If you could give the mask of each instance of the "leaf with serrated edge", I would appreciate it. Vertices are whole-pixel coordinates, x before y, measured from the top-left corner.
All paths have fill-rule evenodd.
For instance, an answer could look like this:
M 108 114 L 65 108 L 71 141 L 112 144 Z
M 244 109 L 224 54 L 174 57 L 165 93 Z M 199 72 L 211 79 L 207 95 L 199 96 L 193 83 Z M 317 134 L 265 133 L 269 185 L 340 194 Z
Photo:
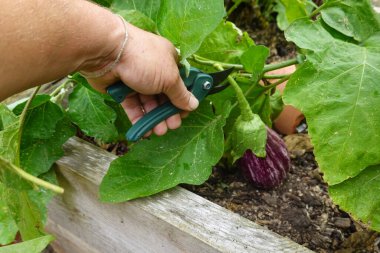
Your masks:
M 350 213 L 354 217 L 370 225 L 373 230 L 380 231 L 380 187 L 380 165 L 375 165 L 377 166 L 368 167 L 355 177 L 337 185 L 331 186 L 329 189 L 329 195 L 333 198 L 335 203 L 342 209 Z
M 204 40 L 218 25 L 222 20 L 225 13 L 223 0 L 194 1 L 188 0 L 181 1 L 175 0 L 162 0 L 160 11 L 158 15 L 158 27 L 160 34 L 167 38 L 176 46 L 180 49 L 182 58 L 185 59 L 198 50 Z
M 307 61 L 292 77 L 287 85 L 284 98 L 287 104 L 291 104 L 300 109 L 305 115 L 308 121 L 310 135 L 314 145 L 316 158 L 324 174 L 324 178 L 330 185 L 339 183 L 358 174 L 368 166 L 380 163 L 380 136 L 378 132 L 380 128 L 380 112 L 379 108 L 380 94 L 380 87 L 378 83 L 380 76 L 380 45 L 360 46 L 329 38 L 325 39 L 324 45 L 331 45 L 323 50 L 307 54 Z M 298 24 L 299 33 L 302 33 L 303 38 L 291 37 L 297 45 L 300 40 L 307 38 L 310 48 L 316 48 L 316 45 L 312 45 L 311 38 L 315 37 L 310 28 L 311 23 L 300 20 Z
M 201 184 L 208 178 L 211 173 L 211 169 L 219 160 L 223 154 L 224 140 L 222 129 L 226 119 L 222 116 L 217 116 L 213 115 L 212 110 L 208 102 L 200 104 L 200 108 L 183 121 L 182 127 L 177 130 L 173 131 L 162 137 L 154 137 L 150 140 L 146 140 L 134 145 L 127 154 L 113 161 L 107 174 L 102 181 L 100 188 L 100 196 L 102 201 L 113 202 L 119 202 L 150 195 L 173 187 L 181 183 L 196 184 Z

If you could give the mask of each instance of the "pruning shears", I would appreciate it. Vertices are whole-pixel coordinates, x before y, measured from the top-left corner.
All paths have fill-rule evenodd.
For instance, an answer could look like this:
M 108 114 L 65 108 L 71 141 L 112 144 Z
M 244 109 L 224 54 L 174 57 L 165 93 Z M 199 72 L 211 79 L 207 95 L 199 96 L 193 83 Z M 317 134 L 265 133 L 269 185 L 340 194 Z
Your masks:
M 187 89 L 192 92 L 197 99 L 201 102 L 207 95 L 218 93 L 228 87 L 228 84 L 222 84 L 232 72 L 233 68 L 214 73 L 205 73 L 196 68 L 191 67 L 188 76 L 184 67 L 180 69 L 180 75 Z M 137 141 L 145 135 L 149 131 L 162 121 L 179 112 L 182 111 L 176 107 L 169 101 L 168 101 L 147 113 L 129 129 L 126 135 L 126 139 L 133 142 Z M 135 91 L 122 82 L 120 81 L 107 87 L 107 92 L 116 102 L 121 103 L 127 96 Z

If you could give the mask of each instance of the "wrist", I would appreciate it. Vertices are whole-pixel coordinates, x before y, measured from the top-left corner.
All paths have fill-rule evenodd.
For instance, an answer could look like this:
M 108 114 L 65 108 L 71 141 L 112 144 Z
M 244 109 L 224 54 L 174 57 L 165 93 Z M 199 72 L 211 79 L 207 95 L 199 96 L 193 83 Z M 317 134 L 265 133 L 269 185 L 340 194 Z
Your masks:
M 77 70 L 84 76 L 87 78 L 95 78 L 100 77 L 111 71 L 114 67 L 119 61 L 122 54 L 126 46 L 128 39 L 128 34 L 127 27 L 126 23 L 122 17 L 114 14 L 112 14 L 111 26 L 103 37 L 104 38 L 100 43 L 99 47 L 97 49 L 93 49 L 92 52 L 88 52 L 84 59 L 82 63 Z

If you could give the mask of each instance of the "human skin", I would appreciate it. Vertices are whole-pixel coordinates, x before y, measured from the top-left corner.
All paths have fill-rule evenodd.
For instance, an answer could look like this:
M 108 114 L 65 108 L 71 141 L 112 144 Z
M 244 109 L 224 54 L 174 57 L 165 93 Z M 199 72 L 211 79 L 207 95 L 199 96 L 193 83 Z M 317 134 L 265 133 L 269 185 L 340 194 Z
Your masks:
M 125 28 L 121 18 L 101 7 L 84 0 L 12 0 L 0 0 L 0 35 L 0 101 L 20 91 L 58 79 L 76 71 L 92 72 L 101 69 L 115 61 L 121 49 L 125 34 Z M 164 38 L 144 31 L 128 23 L 127 24 L 128 39 L 119 62 L 112 70 L 101 77 L 87 80 L 93 87 L 101 92 L 105 92 L 105 88 L 116 81 L 121 80 L 137 92 L 126 98 L 122 105 L 133 124 L 144 115 L 168 98 L 176 106 L 185 111 L 193 111 L 198 105 L 198 101 L 185 87 L 179 74 L 177 63 L 177 53 L 173 45 Z M 168 129 L 174 129 L 179 127 L 181 123 L 181 116 L 177 114 L 158 124 L 153 130 L 156 135 L 164 135 Z

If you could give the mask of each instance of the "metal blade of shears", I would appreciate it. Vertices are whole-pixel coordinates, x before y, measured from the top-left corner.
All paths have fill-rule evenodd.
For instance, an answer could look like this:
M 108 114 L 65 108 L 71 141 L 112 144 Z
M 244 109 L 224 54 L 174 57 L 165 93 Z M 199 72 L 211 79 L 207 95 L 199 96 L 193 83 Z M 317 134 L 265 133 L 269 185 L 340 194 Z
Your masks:
M 219 72 L 211 73 L 206 73 L 209 75 L 213 78 L 213 82 L 214 86 L 217 86 L 223 83 L 233 71 L 235 69 L 231 68 Z
M 207 74 L 210 75 L 213 79 L 213 87 L 208 93 L 208 95 L 211 95 L 220 92 L 225 89 L 229 86 L 229 83 L 224 84 L 228 77 L 233 71 L 233 67 L 229 69 L 218 72 L 212 73 Z

